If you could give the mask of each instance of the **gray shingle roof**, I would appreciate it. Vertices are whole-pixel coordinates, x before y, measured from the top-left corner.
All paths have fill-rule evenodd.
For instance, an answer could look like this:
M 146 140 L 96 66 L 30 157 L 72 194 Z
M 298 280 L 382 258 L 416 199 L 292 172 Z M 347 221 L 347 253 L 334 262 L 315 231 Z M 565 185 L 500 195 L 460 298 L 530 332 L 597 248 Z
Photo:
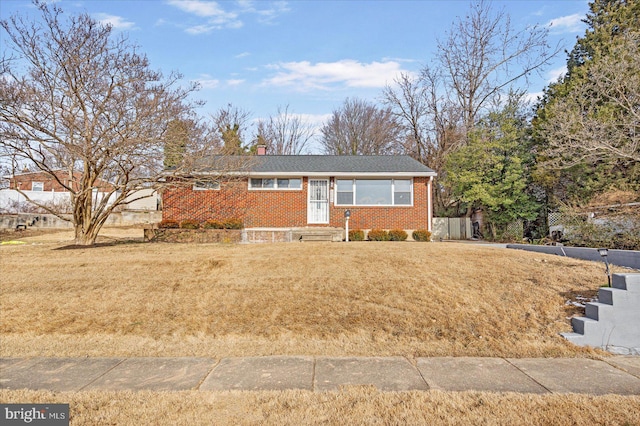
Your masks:
M 405 172 L 412 172 L 425 173 L 434 171 L 408 156 L 356 156 L 352 155 L 346 156 L 309 155 L 291 156 L 272 156 L 267 155 L 256 157 L 257 162 L 253 168 L 254 172 L 302 172 L 306 173 L 321 172 L 341 172 L 352 173 L 356 172 L 373 173 L 378 172 L 382 173 Z
M 434 171 L 409 156 L 404 155 L 390 156 L 367 156 L 353 155 L 345 156 L 323 155 L 266 155 L 246 157 L 249 174 L 297 174 L 301 175 L 318 174 L 355 174 L 359 173 L 368 174 L 393 174 L 397 173 L 427 176 L 436 175 Z M 220 161 L 222 157 L 217 157 L 210 162 L 212 166 Z M 215 170 L 215 165 L 210 171 Z

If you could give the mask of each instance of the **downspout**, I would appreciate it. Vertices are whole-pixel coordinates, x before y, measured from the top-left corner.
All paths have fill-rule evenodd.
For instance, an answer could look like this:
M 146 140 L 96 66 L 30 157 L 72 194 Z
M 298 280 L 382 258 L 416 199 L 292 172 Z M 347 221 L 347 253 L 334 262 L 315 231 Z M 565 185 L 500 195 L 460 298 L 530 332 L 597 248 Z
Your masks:
M 427 230 L 432 233 L 432 210 L 433 212 L 432 205 L 432 184 L 433 176 L 429 176 L 429 180 L 427 186 L 427 201 L 428 217 Z

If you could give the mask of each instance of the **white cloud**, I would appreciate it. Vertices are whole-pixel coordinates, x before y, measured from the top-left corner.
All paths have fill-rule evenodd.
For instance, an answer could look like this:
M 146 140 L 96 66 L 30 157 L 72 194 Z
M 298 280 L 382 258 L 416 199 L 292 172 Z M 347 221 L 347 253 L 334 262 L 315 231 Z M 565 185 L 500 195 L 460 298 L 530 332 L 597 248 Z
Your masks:
M 200 0 L 167 0 L 167 4 L 176 7 L 184 12 L 194 15 L 199 18 L 204 18 L 205 22 L 188 27 L 185 31 L 193 35 L 209 33 L 215 30 L 226 29 L 236 29 L 244 26 L 244 22 L 240 19 L 241 15 L 247 15 L 252 14 L 258 16 L 258 22 L 272 24 L 275 19 L 282 14 L 290 10 L 286 2 L 280 1 L 267 3 L 242 0 L 235 3 L 236 9 L 233 11 L 225 10 L 220 3 L 216 1 Z M 261 7 L 267 4 L 267 8 L 257 8 L 256 4 Z M 232 3 L 222 3 L 227 7 Z
M 226 82 L 228 86 L 238 86 L 244 83 L 246 81 L 243 79 L 231 79 Z
M 249 13 L 258 15 L 258 21 L 264 24 L 272 24 L 275 19 L 284 13 L 291 11 L 286 1 L 264 2 L 258 2 L 251 0 L 238 0 L 237 3 L 242 13 Z M 255 6 L 258 4 L 261 6 L 268 5 L 269 7 L 263 9 L 259 9 Z
M 389 57 L 385 57 L 381 59 L 383 60 L 381 61 L 386 62 L 392 61 L 396 62 L 413 63 L 418 62 L 418 60 L 414 59 L 405 58 Z
M 114 29 L 119 30 L 126 30 L 131 29 L 135 27 L 135 23 L 130 21 L 125 20 L 125 18 L 119 16 L 102 13 L 96 13 L 92 16 L 103 25 L 111 25 Z
M 550 70 L 546 73 L 548 83 L 555 83 L 560 78 L 564 76 L 567 72 L 567 67 L 568 66 L 564 65 L 563 66 Z
M 195 80 L 200 86 L 203 89 L 214 89 L 218 87 L 220 83 L 221 82 L 217 79 L 213 79 L 209 77 L 211 76 L 206 75 L 202 75 L 199 79 Z
M 332 117 L 332 114 L 290 114 L 294 117 L 299 118 L 301 122 L 309 126 L 316 132 Z
M 256 12 L 259 16 L 258 21 L 262 23 L 269 24 L 273 24 L 276 19 L 281 15 L 285 13 L 290 11 L 287 2 L 282 1 L 274 3 L 272 8 L 257 10 Z
M 247 57 L 251 55 L 250 54 L 249 52 L 243 52 L 239 54 L 234 56 L 234 57 L 238 59 L 241 58 Z
M 187 28 L 185 31 L 190 34 L 196 35 L 209 33 L 215 30 L 219 30 L 225 28 L 229 28 L 233 29 L 235 28 L 239 28 L 243 26 L 242 22 L 238 21 L 224 23 L 223 24 L 219 23 L 214 23 L 214 22 L 206 24 L 198 25 Z
M 581 20 L 585 18 L 583 14 L 573 14 L 550 20 L 547 24 L 548 27 L 550 27 L 551 32 L 558 34 L 565 33 L 578 33 L 584 30 L 585 25 Z
M 363 63 L 349 59 L 333 62 L 322 62 L 314 64 L 307 61 L 279 63 L 269 66 L 277 71 L 276 75 L 264 81 L 265 85 L 284 86 L 295 86 L 301 90 L 319 89 L 327 90 L 336 85 L 359 88 L 381 88 L 392 81 L 397 75 L 403 71 L 399 63 L 394 61 Z
M 228 14 L 220 7 L 217 2 L 197 0 L 169 0 L 168 4 L 176 7 L 188 13 L 203 17 L 220 17 Z
M 539 92 L 533 92 L 527 93 L 524 97 L 525 101 L 531 104 L 533 104 L 537 103 L 538 99 L 541 99 L 545 93 L 542 91 Z
M 185 12 L 202 18 L 206 18 L 206 23 L 195 25 L 187 28 L 186 32 L 196 35 L 206 33 L 225 28 L 240 28 L 244 24 L 238 18 L 238 14 L 234 12 L 226 12 L 216 1 L 190 0 L 168 0 L 167 3 Z

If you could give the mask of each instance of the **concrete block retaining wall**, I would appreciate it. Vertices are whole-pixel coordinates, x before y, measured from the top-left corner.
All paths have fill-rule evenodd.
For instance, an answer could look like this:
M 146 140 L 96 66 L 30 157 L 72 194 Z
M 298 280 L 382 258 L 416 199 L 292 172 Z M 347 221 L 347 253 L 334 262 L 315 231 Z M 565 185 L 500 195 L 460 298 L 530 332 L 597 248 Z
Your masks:
M 568 246 L 541 246 L 521 244 L 508 244 L 507 248 L 524 250 L 569 257 L 585 260 L 596 261 L 602 262 L 603 260 L 596 248 L 566 247 Z M 608 261 L 612 264 L 640 270 L 640 251 L 626 250 L 613 250 L 608 250 Z
M 27 228 L 48 229 L 66 229 L 74 227 L 70 221 L 66 221 L 54 215 L 48 214 L 41 214 L 21 213 L 19 214 L 12 214 L 0 215 L 0 228 L 11 229 L 15 229 L 19 226 L 26 226 Z M 158 211 L 124 211 L 112 213 L 107 220 L 106 225 L 115 226 L 126 226 L 157 223 L 161 221 L 162 212 Z

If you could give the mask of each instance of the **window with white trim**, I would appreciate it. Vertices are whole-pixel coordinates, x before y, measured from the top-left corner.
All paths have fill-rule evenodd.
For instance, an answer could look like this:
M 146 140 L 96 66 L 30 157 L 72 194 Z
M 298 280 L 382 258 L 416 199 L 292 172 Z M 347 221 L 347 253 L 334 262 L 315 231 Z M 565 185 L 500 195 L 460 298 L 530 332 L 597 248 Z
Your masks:
M 302 178 L 250 178 L 249 181 L 249 189 L 282 190 L 298 190 L 302 189 Z
M 32 191 L 44 191 L 44 182 L 40 182 L 32 181 Z
M 336 194 L 335 205 L 385 206 L 408 206 L 412 205 L 412 179 L 336 179 Z
M 202 181 L 196 181 L 193 186 L 193 190 L 219 190 L 220 188 L 220 183 L 219 181 L 211 180 L 204 180 Z

